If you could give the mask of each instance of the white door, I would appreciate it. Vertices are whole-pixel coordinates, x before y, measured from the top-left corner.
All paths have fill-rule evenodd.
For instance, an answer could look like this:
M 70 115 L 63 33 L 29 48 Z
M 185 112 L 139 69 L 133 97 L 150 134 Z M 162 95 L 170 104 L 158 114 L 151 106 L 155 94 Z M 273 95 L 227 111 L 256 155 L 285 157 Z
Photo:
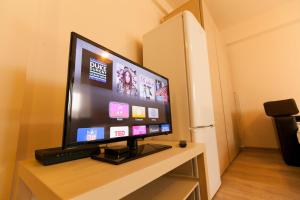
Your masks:
M 188 79 L 189 97 L 190 111 L 191 123 L 191 127 L 203 126 L 208 125 L 214 124 L 214 117 L 212 99 L 211 89 L 210 70 L 209 66 L 208 57 L 206 37 L 205 33 L 201 26 L 196 19 L 190 12 L 187 11 L 183 13 L 184 27 L 185 41 L 186 55 L 187 73 Z
M 215 128 L 213 127 L 205 127 L 207 128 L 202 128 L 194 129 L 191 131 L 192 135 L 192 141 L 198 143 L 204 143 L 205 145 L 206 153 L 205 151 L 207 167 L 208 183 L 208 191 L 211 199 L 213 197 L 218 190 L 221 184 L 220 173 L 217 145 L 216 140 Z

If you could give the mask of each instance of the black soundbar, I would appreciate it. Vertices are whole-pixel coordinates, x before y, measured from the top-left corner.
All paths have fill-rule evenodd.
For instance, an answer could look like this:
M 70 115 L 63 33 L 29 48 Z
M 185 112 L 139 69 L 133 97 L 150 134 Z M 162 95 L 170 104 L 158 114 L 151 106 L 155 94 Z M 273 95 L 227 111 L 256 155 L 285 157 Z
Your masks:
M 61 147 L 45 149 L 40 149 L 35 151 L 35 157 L 41 164 L 45 165 L 49 165 L 68 161 L 84 158 L 89 157 L 93 155 L 100 154 L 100 149 L 98 145 L 86 145 L 84 146 L 79 146 L 70 148 L 62 149 Z

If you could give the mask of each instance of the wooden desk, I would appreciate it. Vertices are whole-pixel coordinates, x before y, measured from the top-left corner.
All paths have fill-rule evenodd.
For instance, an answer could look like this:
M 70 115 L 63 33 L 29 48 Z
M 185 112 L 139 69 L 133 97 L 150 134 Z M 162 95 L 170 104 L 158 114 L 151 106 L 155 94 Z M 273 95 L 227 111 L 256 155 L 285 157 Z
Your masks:
M 173 148 L 144 157 L 130 162 L 119 165 L 113 165 L 88 158 L 59 164 L 48 166 L 42 166 L 36 160 L 21 161 L 18 166 L 18 173 L 21 180 L 38 200 L 72 199 L 81 200 L 104 199 L 119 199 L 125 197 L 130 199 L 138 194 L 142 190 L 147 191 L 148 184 L 152 194 L 156 191 L 154 187 L 156 184 L 159 188 L 164 187 L 164 195 L 176 195 L 178 200 L 179 195 L 173 190 L 170 194 L 166 194 L 170 184 L 174 189 L 174 185 L 167 182 L 174 181 L 179 185 L 194 188 L 200 186 L 200 195 L 202 200 L 208 200 L 205 168 L 204 149 L 204 145 L 201 144 L 189 143 L 186 148 L 181 148 L 177 146 L 178 142 L 156 141 L 147 141 L 143 143 L 158 143 L 172 145 Z M 176 177 L 169 177 L 163 176 L 167 173 L 186 162 L 194 158 L 200 176 L 196 178 Z M 181 190 L 178 187 L 178 192 Z M 170 199 L 175 199 L 170 196 Z

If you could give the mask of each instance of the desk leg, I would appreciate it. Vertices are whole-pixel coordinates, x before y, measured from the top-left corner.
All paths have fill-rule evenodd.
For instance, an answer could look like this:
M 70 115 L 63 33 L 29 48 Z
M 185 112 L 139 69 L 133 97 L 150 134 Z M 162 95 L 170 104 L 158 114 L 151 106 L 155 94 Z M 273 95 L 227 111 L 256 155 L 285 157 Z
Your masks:
M 208 181 L 206 177 L 206 168 L 204 154 L 203 152 L 202 154 L 198 155 L 196 160 L 197 160 L 198 171 L 198 175 L 200 191 L 201 200 L 207 200 L 209 199 L 208 194 L 207 181 Z
M 16 185 L 15 186 L 12 194 L 12 198 L 10 199 L 16 200 L 20 199 L 25 200 L 32 200 L 32 194 L 30 190 L 26 185 L 21 178 L 18 177 L 16 181 Z

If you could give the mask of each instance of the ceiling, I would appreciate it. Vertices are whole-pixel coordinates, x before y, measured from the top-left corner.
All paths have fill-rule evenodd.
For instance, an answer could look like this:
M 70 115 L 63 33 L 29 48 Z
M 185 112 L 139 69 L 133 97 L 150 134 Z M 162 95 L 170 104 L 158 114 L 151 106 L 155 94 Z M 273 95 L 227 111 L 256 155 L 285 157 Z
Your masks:
M 281 5 L 296 0 L 205 0 L 206 3 L 217 25 L 220 29 L 224 29 L 236 24 L 238 24 L 251 18 L 264 13 L 273 8 L 277 7 Z M 182 4 L 188 0 L 165 0 L 174 8 Z

